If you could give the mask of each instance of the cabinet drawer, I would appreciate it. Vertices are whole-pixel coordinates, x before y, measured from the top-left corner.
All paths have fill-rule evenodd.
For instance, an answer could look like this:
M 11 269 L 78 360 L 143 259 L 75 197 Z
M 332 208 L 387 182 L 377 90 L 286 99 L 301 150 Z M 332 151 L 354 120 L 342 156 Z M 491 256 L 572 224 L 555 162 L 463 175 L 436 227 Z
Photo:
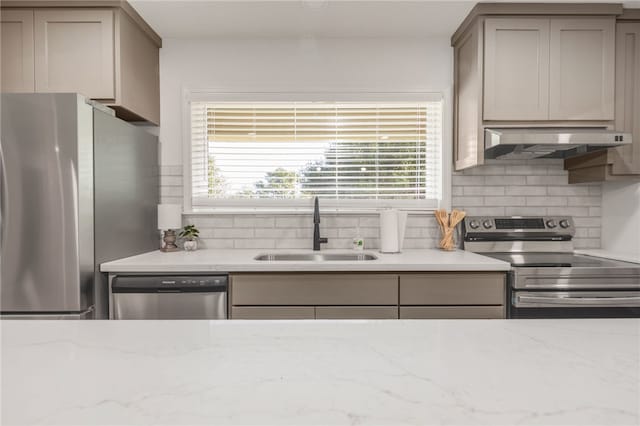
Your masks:
M 474 273 L 470 274 L 448 273 L 436 273 L 432 274 L 404 274 L 400 276 L 400 305 L 503 305 L 505 301 L 505 275 L 501 273 Z
M 397 282 L 397 275 L 383 274 L 244 274 L 231 276 L 231 297 L 233 306 L 242 305 L 396 305 L 398 300 Z
M 505 318 L 505 311 L 504 306 L 442 306 L 428 307 L 409 306 L 405 307 L 400 307 L 399 314 L 401 319 L 498 319 Z
M 355 306 L 343 307 L 320 306 L 316 308 L 316 319 L 398 319 L 398 310 L 397 306 Z
M 231 307 L 231 319 L 261 320 L 294 319 L 315 319 L 315 313 L 313 307 Z

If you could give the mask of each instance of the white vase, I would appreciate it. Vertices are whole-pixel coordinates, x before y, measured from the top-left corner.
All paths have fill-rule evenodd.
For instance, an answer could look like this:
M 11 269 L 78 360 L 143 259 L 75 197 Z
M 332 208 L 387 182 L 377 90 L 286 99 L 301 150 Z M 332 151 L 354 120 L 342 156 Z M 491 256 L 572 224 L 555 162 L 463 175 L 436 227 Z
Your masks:
M 187 251 L 193 251 L 197 250 L 197 241 L 195 240 L 188 240 L 184 241 L 184 250 Z

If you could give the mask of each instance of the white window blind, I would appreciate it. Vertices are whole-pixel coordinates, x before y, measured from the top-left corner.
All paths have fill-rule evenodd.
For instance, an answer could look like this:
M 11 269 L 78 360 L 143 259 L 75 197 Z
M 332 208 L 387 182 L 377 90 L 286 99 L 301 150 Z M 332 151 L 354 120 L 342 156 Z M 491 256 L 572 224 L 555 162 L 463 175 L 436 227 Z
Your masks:
M 390 205 L 431 207 L 440 198 L 441 176 L 442 105 L 440 101 L 404 103 L 225 103 L 191 102 L 192 204 L 196 206 L 216 206 L 245 205 L 252 206 L 289 205 L 316 196 L 338 205 L 371 206 Z

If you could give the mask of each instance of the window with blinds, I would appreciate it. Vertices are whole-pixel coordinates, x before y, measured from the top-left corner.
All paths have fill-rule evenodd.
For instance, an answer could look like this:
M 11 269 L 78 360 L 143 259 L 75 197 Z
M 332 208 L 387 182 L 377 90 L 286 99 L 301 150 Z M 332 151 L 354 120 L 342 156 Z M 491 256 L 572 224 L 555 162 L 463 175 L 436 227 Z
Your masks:
M 196 206 L 265 205 L 294 205 L 314 196 L 327 200 L 324 204 L 365 206 L 383 205 L 432 207 L 440 199 L 441 177 L 442 105 L 440 101 L 413 103 L 225 103 L 191 102 L 192 204 Z

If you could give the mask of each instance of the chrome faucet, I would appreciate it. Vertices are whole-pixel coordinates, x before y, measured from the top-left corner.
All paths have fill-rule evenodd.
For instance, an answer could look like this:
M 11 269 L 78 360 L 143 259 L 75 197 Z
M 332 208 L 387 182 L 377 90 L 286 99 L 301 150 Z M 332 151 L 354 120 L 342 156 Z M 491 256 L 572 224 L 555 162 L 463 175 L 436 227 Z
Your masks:
M 313 251 L 320 251 L 320 245 L 328 242 L 328 238 L 320 238 L 320 231 L 319 226 L 320 222 L 319 201 L 318 197 L 315 197 L 314 206 L 313 222 L 314 224 L 313 247 Z

